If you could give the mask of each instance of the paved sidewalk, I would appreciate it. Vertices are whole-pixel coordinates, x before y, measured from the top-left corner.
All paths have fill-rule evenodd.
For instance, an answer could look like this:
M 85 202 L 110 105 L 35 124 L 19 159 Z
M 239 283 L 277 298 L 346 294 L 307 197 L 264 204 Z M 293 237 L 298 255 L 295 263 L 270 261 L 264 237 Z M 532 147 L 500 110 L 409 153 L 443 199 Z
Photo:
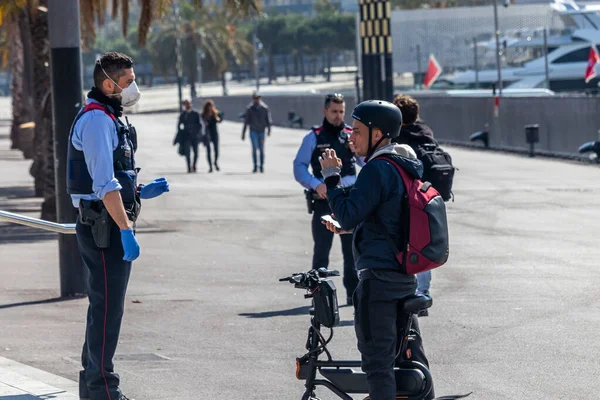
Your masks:
M 50 373 L 28 366 L 0 356 L 0 400 L 34 400 L 38 399 L 67 400 L 78 400 L 77 389 L 77 383 Z

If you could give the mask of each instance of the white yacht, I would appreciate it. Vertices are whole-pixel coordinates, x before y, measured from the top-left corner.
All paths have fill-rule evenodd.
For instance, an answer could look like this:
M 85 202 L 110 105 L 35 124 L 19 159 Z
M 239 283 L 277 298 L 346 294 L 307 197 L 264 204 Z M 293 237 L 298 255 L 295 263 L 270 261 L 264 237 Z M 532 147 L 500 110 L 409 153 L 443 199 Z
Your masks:
M 600 5 L 590 5 L 582 6 L 571 0 L 555 0 L 550 5 L 566 26 L 563 32 L 550 32 L 547 39 L 549 88 L 551 92 L 599 91 L 600 75 L 600 67 L 597 67 L 598 76 L 586 83 L 584 79 L 591 46 L 595 46 L 599 53 L 600 35 Z M 546 74 L 544 51 L 543 29 L 516 32 L 506 32 L 501 41 L 503 50 L 502 73 L 503 89 L 524 89 L 545 88 Z M 497 70 L 495 66 L 495 40 L 478 44 L 478 48 L 485 50 L 481 61 L 488 68 L 477 71 L 472 70 L 441 78 L 432 85 L 432 89 L 444 90 L 485 89 L 489 89 L 498 81 Z

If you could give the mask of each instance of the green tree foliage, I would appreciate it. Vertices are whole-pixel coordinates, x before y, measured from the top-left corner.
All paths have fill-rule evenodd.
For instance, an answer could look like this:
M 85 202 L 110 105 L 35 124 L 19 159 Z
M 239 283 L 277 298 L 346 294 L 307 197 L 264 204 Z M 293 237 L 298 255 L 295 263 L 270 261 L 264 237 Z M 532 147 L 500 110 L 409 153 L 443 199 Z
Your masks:
M 176 38 L 178 33 L 181 37 L 182 70 L 192 85 L 192 95 L 196 94 L 194 84 L 197 80 L 198 60 L 198 54 L 200 50 L 205 56 L 203 67 L 206 77 L 216 78 L 229 69 L 231 63 L 239 64 L 247 62 L 252 54 L 252 45 L 246 40 L 244 31 L 238 31 L 236 26 L 241 18 L 221 8 L 211 7 L 199 9 L 190 4 L 182 3 L 181 16 L 181 23 L 179 32 L 172 21 L 163 20 L 158 29 L 150 34 L 150 52 L 153 68 L 156 73 L 165 76 L 176 73 Z
M 392 8 L 399 9 L 435 8 L 463 7 L 491 5 L 490 0 L 391 0 Z

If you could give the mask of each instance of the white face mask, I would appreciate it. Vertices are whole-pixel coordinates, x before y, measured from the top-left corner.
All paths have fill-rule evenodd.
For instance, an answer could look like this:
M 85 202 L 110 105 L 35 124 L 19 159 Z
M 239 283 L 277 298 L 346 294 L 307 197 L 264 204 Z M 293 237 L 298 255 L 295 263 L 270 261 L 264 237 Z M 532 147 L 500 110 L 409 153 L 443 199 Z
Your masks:
M 141 93 L 135 81 L 130 84 L 127 88 L 123 89 L 105 72 L 101 65 L 100 65 L 106 77 L 112 81 L 117 87 L 121 89 L 121 92 L 117 94 L 113 94 L 112 96 L 121 95 L 121 102 L 122 106 L 126 107 L 130 107 L 134 105 L 138 102 L 141 97 Z
M 141 93 L 135 81 L 134 80 L 127 88 L 123 89 L 121 93 L 121 104 L 125 107 L 130 107 L 134 105 L 138 102 L 141 97 Z

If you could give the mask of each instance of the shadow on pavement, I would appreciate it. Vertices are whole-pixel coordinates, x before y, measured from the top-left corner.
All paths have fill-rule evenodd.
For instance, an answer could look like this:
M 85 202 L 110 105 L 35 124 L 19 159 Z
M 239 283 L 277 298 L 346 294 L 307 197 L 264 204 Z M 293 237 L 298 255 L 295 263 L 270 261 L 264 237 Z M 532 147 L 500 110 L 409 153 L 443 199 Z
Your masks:
M 62 302 L 86 298 L 86 296 L 75 296 L 73 297 L 60 297 L 47 299 L 39 300 L 28 301 L 15 303 L 5 304 L 0 304 L 0 310 L 5 309 L 26 306 L 57 303 Z M 0 399 L 4 399 L 1 396 Z
M 35 198 L 35 189 L 31 186 L 9 186 L 5 187 L 0 187 L 0 198 L 14 199 L 31 198 Z
M 310 306 L 303 306 L 301 307 L 293 308 L 293 309 L 274 311 L 270 311 L 255 313 L 241 313 L 237 315 L 244 316 L 250 318 L 268 318 L 280 316 L 309 315 Z
M 6 244 L 25 243 L 40 241 L 56 240 L 58 234 L 54 232 L 46 231 L 27 226 L 12 224 L 0 225 L 0 245 Z
M 0 396 L 0 400 L 49 400 L 54 399 L 60 396 L 63 396 L 66 392 L 63 391 L 59 392 L 54 392 L 45 394 L 41 394 L 37 396 L 30 394 L 14 395 Z

